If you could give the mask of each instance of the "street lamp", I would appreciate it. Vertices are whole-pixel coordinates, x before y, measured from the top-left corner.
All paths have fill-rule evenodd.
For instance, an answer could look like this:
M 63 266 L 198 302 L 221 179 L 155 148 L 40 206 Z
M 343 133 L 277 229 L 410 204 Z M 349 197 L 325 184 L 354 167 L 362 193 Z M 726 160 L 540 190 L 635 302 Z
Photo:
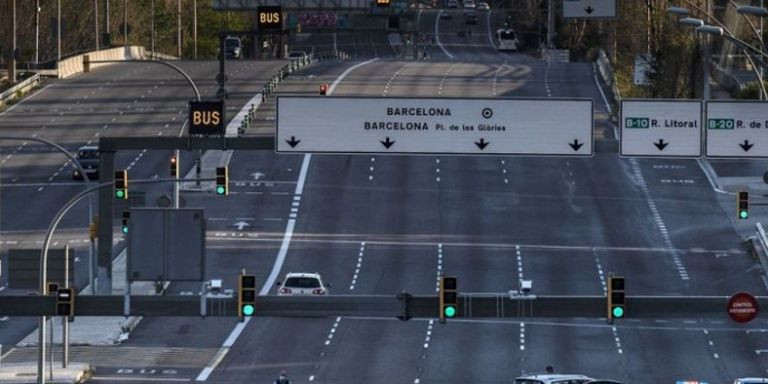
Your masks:
M 756 67 L 751 55 L 750 56 L 750 51 L 757 55 L 759 60 L 761 63 L 765 61 L 766 57 L 765 53 L 764 53 L 752 46 L 732 35 L 724 33 L 724 29 L 721 27 L 706 25 L 695 28 L 696 33 L 704 33 L 722 37 L 730 41 L 742 49 L 745 54 L 747 59 L 749 60 L 756 72 Z M 762 80 L 762 77 L 758 72 L 757 75 L 759 85 L 764 99 L 768 99 L 768 93 Z
M 679 23 L 685 25 L 687 25 L 695 27 L 700 27 L 705 25 L 704 21 L 702 19 L 687 17 L 679 19 Z
M 740 6 L 736 9 L 739 14 L 752 15 L 760 17 L 768 17 L 768 9 L 762 7 L 752 6 Z
M 671 6 L 667 8 L 667 12 L 674 14 L 679 15 L 686 17 L 691 13 L 688 9 L 682 7 L 672 6 Z

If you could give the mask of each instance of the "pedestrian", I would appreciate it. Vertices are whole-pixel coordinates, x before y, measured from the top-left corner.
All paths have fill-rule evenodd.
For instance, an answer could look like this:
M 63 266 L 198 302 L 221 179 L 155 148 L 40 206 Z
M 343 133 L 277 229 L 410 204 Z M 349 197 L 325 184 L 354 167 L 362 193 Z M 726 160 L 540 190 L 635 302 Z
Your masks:
M 290 380 L 288 380 L 286 371 L 284 370 L 282 370 L 279 377 L 275 380 L 274 384 L 290 384 Z

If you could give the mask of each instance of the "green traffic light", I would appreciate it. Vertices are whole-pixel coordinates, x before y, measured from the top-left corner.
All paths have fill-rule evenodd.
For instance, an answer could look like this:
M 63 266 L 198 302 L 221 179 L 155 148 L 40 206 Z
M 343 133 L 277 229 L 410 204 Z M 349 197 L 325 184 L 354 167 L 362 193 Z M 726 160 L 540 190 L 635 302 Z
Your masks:
M 216 193 L 220 195 L 224 195 L 225 193 L 225 188 L 222 186 L 217 186 L 216 189 Z
M 444 309 L 444 315 L 447 317 L 455 317 L 456 313 L 456 308 L 453 306 L 446 306 Z
M 121 189 L 117 189 L 119 190 L 115 190 L 115 197 L 119 199 L 125 198 L 124 197 L 125 191 Z
M 624 315 L 624 308 L 619 306 L 615 306 L 612 311 L 614 319 L 615 318 L 622 318 Z
M 127 234 L 128 232 L 128 228 L 127 226 L 123 226 L 122 229 L 122 233 Z
M 242 308 L 242 312 L 244 316 L 252 316 L 255 310 L 254 306 L 251 304 L 244 304 Z
M 741 210 L 739 213 L 740 220 L 741 219 L 747 219 L 748 217 L 748 211 L 746 210 Z

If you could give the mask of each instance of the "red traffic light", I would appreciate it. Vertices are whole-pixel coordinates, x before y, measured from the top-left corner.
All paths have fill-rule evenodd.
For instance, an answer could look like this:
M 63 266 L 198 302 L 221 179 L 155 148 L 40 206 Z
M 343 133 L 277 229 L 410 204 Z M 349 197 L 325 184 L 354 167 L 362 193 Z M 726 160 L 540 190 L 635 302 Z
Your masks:
M 327 84 L 321 84 L 320 87 L 320 95 L 326 95 L 327 91 Z

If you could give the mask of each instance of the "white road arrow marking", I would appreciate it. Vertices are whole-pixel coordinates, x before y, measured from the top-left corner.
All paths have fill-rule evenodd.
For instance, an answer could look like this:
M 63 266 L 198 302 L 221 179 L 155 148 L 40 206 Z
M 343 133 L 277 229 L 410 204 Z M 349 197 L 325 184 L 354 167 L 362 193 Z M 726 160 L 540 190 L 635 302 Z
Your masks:
M 252 177 L 253 175 L 254 180 L 259 180 L 259 178 L 265 176 L 265 174 L 260 172 L 256 172 L 251 174 Z
M 242 231 L 246 226 L 250 226 L 251 225 L 246 222 L 242 221 L 240 221 L 234 224 L 237 228 L 238 230 Z

